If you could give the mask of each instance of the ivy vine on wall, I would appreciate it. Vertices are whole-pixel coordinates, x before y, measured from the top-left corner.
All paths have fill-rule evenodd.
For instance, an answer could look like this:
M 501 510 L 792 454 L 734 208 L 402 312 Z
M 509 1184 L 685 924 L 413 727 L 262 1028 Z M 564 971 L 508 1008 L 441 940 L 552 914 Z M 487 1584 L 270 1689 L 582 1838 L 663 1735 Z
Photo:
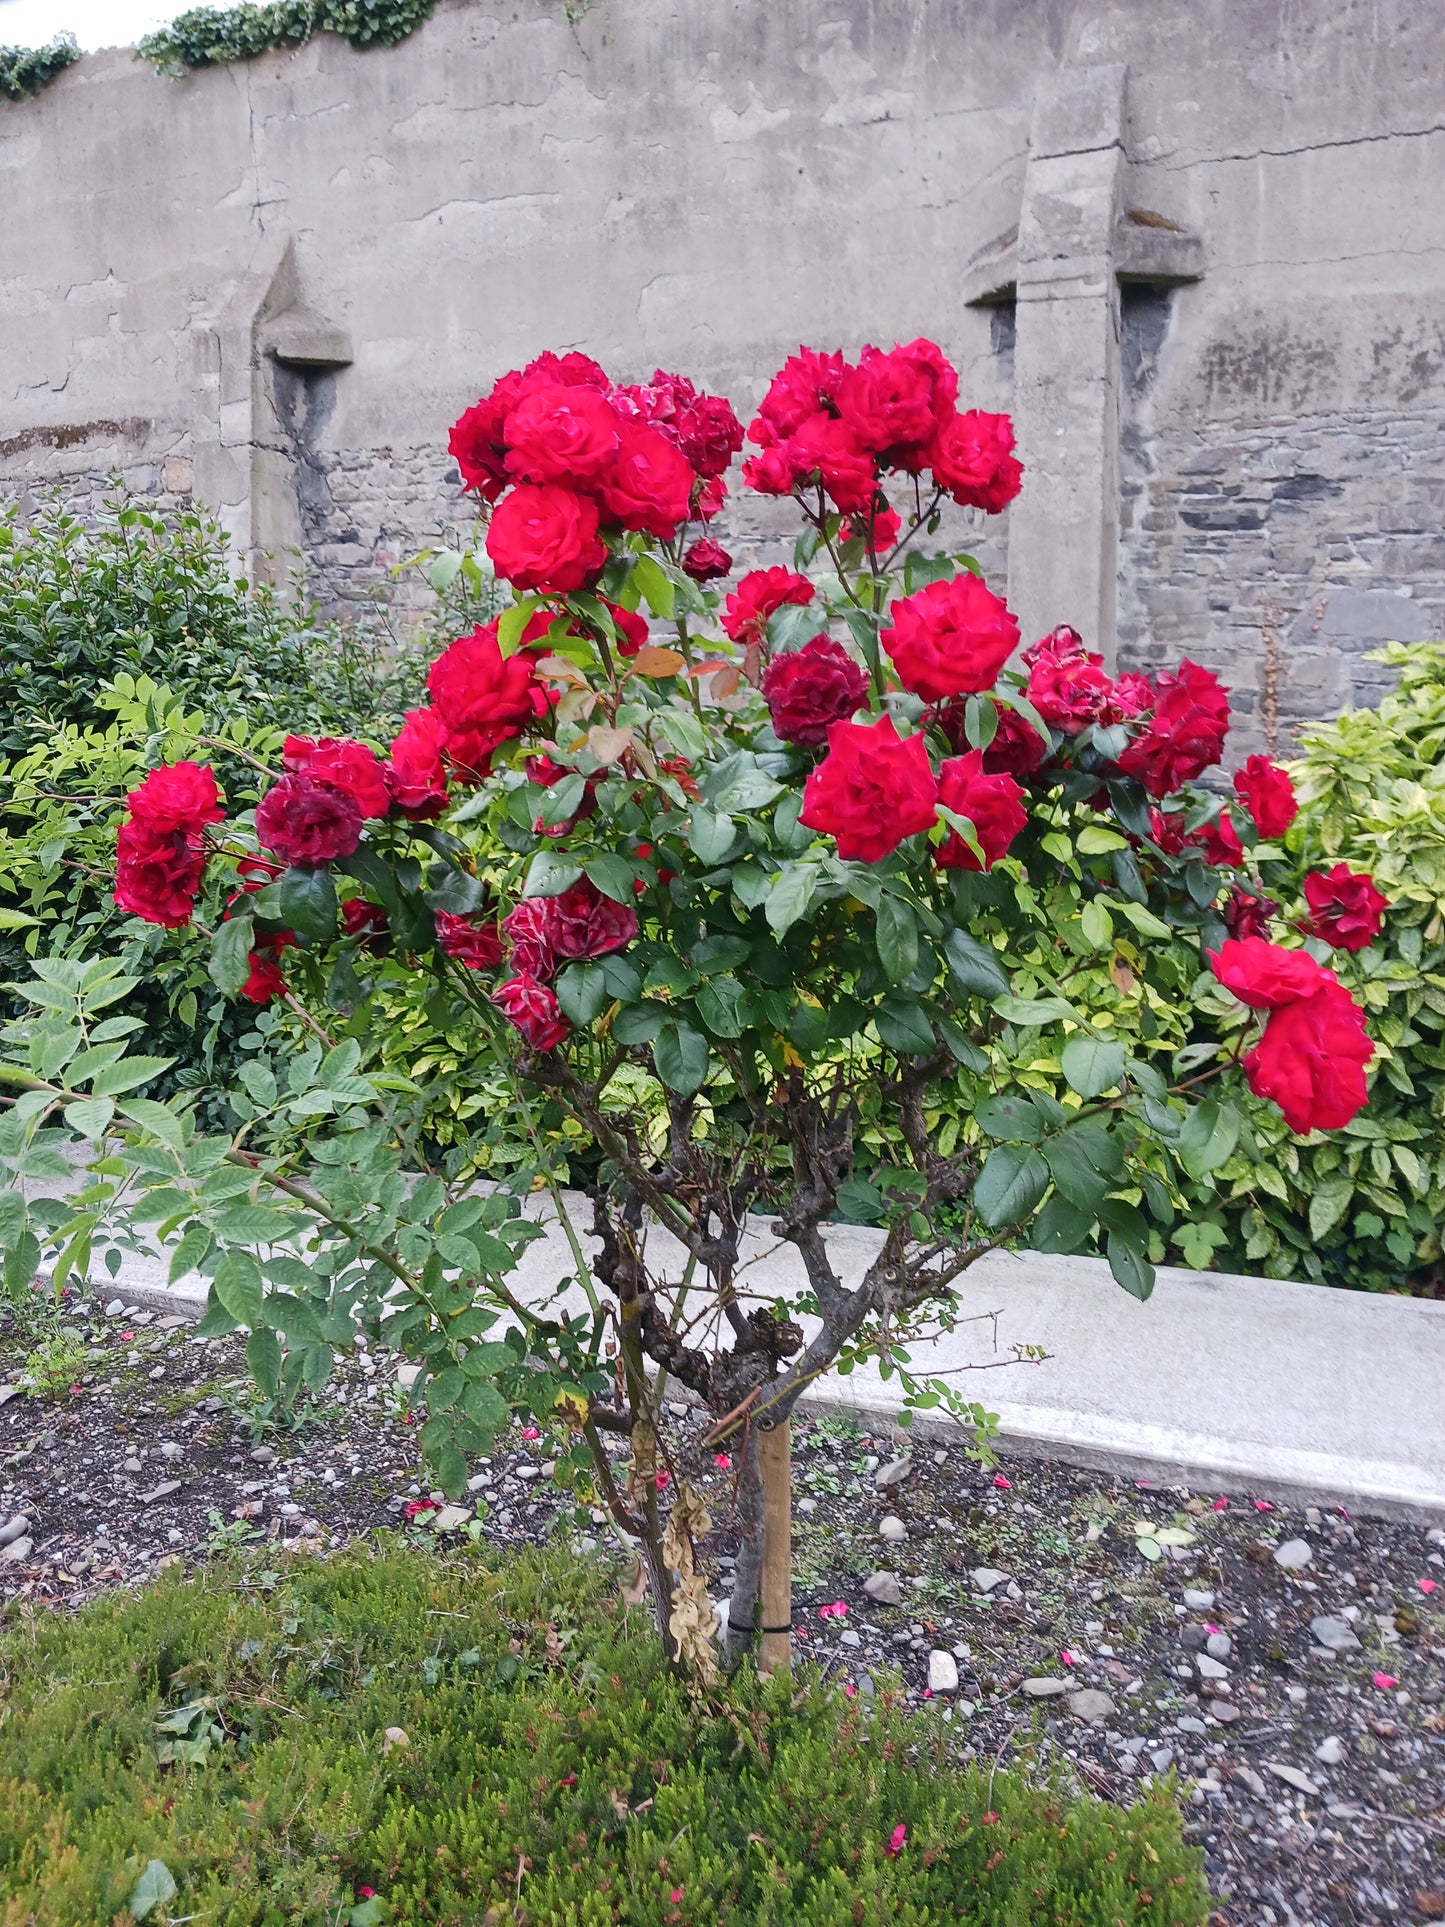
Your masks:
M 63 70 L 79 58 L 80 50 L 73 34 L 61 33 L 45 47 L 35 49 L 7 46 L 0 47 L 0 95 L 17 100 L 36 95 Z
M 394 44 L 405 38 L 432 13 L 436 0 L 265 0 L 264 5 L 245 0 L 243 4 L 224 9 L 197 7 L 180 14 L 171 24 L 142 39 L 138 51 L 163 74 L 178 75 L 189 69 L 220 64 L 303 42 L 319 31 L 333 31 L 355 47 Z

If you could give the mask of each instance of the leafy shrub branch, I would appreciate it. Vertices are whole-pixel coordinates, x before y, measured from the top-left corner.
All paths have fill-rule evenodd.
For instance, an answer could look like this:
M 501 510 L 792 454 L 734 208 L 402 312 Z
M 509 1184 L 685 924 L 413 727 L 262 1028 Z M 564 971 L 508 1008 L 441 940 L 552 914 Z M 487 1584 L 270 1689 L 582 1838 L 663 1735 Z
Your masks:
M 394 44 L 408 37 L 433 11 L 435 0 L 267 0 L 266 4 L 245 3 L 225 9 L 198 7 L 187 10 L 167 26 L 144 38 L 137 51 L 163 74 L 178 75 L 192 69 L 252 58 L 265 52 L 303 43 L 320 30 L 337 33 L 355 48 Z
M 62 32 L 43 48 L 0 47 L 0 94 L 15 101 L 36 96 L 54 79 L 81 56 L 74 34 Z

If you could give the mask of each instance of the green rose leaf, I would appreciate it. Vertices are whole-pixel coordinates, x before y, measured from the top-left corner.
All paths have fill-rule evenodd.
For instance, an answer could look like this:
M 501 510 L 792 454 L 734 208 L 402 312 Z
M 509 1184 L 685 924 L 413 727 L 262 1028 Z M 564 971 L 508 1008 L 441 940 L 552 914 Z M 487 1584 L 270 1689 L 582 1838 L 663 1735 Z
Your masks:
M 1119 1084 L 1125 1070 L 1126 1054 L 1124 1046 L 1116 1040 L 1100 1038 L 1081 1033 L 1074 1036 L 1065 1044 L 1061 1059 L 1063 1073 L 1071 1089 L 1085 1099 L 1091 1099 Z
M 589 1025 L 600 1015 L 610 1001 L 605 972 L 598 962 L 569 964 L 556 978 L 554 988 L 561 1008 L 570 1021 L 579 1026 Z
M 588 858 L 584 865 L 585 873 L 601 894 L 620 904 L 631 905 L 635 896 L 636 871 L 633 865 L 621 856 L 605 853 Z
M 874 1024 L 883 1043 L 901 1054 L 919 1056 L 935 1049 L 935 1040 L 928 1014 L 918 1000 L 895 992 L 886 996 L 873 1014 Z
M 227 997 L 235 998 L 250 973 L 249 955 L 254 941 L 254 928 L 250 917 L 238 916 L 221 921 L 212 940 L 208 971 L 211 980 Z
M 549 897 L 559 895 L 577 881 L 582 873 L 582 867 L 575 859 L 559 852 L 544 849 L 536 854 L 529 867 L 523 894 L 526 898 Z
M 996 1229 L 1020 1222 L 1028 1217 L 1040 1200 L 1048 1184 L 1049 1171 L 1036 1149 L 1004 1143 L 990 1153 L 974 1186 L 973 1199 L 980 1216 L 987 1228 Z
M 981 943 L 961 930 L 954 929 L 947 932 L 943 940 L 944 955 L 950 970 L 962 988 L 971 995 L 992 999 L 1008 992 L 1009 985 L 997 951 Z
M 680 1020 L 670 1020 L 663 1025 L 653 1046 L 653 1058 L 658 1077 L 669 1088 L 684 1096 L 692 1095 L 701 1087 L 707 1075 L 709 1060 L 709 1048 L 706 1036 Z
M 256 1260 L 246 1253 L 238 1251 L 227 1251 L 218 1262 L 213 1283 L 214 1296 L 227 1314 L 239 1324 L 254 1327 L 261 1322 L 263 1302 L 262 1274 Z
M 1201 1179 L 1227 1162 L 1234 1150 L 1239 1137 L 1241 1121 L 1238 1111 L 1226 1102 L 1210 1099 L 1194 1107 L 1189 1113 L 1181 1129 L 1178 1141 L 1180 1160 L 1191 1177 Z
M 919 955 L 919 941 L 917 920 L 910 903 L 885 893 L 880 900 L 877 911 L 876 937 L 879 959 L 890 982 L 899 984 L 909 977 L 917 966 Z

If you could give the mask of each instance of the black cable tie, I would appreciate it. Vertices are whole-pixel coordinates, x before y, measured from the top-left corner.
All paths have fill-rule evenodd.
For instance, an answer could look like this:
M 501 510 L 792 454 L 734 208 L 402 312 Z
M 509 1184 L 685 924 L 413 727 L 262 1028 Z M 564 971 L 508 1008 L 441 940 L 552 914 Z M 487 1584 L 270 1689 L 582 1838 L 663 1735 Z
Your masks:
M 757 1629 L 764 1633 L 769 1635 L 790 1634 L 792 1630 L 791 1622 L 778 1626 L 764 1626 Z

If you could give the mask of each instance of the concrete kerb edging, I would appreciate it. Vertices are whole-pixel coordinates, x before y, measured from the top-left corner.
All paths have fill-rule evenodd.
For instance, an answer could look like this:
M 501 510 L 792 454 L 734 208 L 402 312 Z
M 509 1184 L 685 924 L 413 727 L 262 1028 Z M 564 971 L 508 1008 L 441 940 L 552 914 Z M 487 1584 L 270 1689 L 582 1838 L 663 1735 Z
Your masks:
M 1100 1260 L 994 1253 L 966 1275 L 965 1323 L 909 1350 L 918 1376 L 944 1375 L 999 1416 L 1002 1450 L 1286 1501 L 1325 1501 L 1382 1516 L 1429 1522 L 1445 1521 L 1445 1304 L 1282 1281 L 1160 1268 L 1154 1296 L 1143 1306 L 1120 1290 Z M 162 1257 L 128 1256 L 104 1295 L 165 1312 L 200 1316 L 206 1285 L 195 1273 L 169 1287 Z M 875 1428 L 897 1423 L 902 1395 L 871 1366 L 825 1382 L 802 1400 L 810 1412 L 848 1411 Z M 524 1252 L 513 1286 L 524 1302 L 542 1304 L 574 1270 L 568 1242 L 556 1222 Z M 765 1221 L 750 1221 L 741 1256 L 759 1295 L 798 1291 L 803 1281 L 795 1252 L 775 1245 Z M 880 1234 L 865 1227 L 829 1226 L 829 1251 L 844 1283 L 856 1282 L 878 1248 Z M 922 1415 L 910 1429 L 930 1437 L 959 1437 L 954 1421 Z M 568 1194 L 569 1215 L 587 1247 L 590 1204 L 578 1194 Z M 681 1250 L 654 1230 L 648 1258 L 665 1270 Z M 1015 1362 L 1014 1346 L 1043 1348 L 1043 1363 Z

